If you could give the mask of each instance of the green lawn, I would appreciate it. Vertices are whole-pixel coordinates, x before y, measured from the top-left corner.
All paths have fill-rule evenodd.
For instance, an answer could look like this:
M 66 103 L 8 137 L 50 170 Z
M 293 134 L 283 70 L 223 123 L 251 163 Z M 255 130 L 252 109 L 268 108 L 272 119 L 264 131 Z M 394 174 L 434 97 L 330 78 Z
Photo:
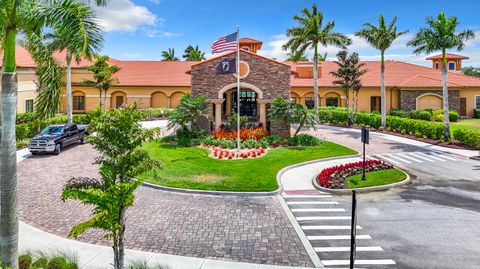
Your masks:
M 452 134 L 454 130 L 461 129 L 465 129 L 475 131 L 480 131 L 480 119 L 469 119 L 465 120 L 461 120 L 457 122 L 452 122 L 451 124 L 451 128 Z
M 347 188 L 349 189 L 384 185 L 401 181 L 405 179 L 406 175 L 401 171 L 397 169 L 389 169 L 380 171 L 370 172 L 366 174 L 367 180 L 362 182 L 361 175 L 357 175 L 349 178 L 347 182 Z
M 148 182 L 166 186 L 182 188 L 209 190 L 236 191 L 270 191 L 278 189 L 276 175 L 282 168 L 292 164 L 317 159 L 355 154 L 354 150 L 329 142 L 324 142 L 319 146 L 314 147 L 280 148 L 270 150 L 265 156 L 254 159 L 230 160 L 219 160 L 208 157 L 208 150 L 196 147 L 185 148 L 173 145 L 164 145 L 154 141 L 145 143 L 144 147 L 154 159 L 162 160 L 165 167 L 142 175 L 139 178 Z

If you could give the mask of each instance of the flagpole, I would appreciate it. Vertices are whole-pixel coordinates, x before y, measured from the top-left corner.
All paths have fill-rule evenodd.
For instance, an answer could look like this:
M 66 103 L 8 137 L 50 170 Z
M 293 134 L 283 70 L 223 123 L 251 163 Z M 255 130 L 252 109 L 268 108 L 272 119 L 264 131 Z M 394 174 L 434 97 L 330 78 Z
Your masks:
M 239 26 L 237 26 L 237 58 L 236 62 L 237 80 L 237 154 L 239 157 L 240 153 L 240 143 L 241 145 L 240 136 L 240 86 L 240 55 L 239 34 Z

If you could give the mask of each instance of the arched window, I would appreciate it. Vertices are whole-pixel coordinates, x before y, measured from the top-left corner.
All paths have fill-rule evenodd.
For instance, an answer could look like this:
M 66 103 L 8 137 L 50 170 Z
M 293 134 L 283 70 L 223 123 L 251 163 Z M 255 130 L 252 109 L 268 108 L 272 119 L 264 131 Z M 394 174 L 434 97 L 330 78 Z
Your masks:
M 73 97 L 73 110 L 76 111 L 84 111 L 85 109 L 85 94 L 82 92 L 77 92 L 79 91 L 72 93 Z

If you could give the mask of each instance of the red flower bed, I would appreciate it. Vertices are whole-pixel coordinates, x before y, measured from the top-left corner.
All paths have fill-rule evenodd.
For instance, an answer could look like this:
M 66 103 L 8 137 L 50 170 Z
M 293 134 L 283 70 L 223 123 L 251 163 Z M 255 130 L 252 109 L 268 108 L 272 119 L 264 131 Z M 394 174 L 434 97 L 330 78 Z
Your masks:
M 244 149 L 240 151 L 238 155 L 237 154 L 236 150 L 224 149 L 217 147 L 211 147 L 212 152 L 212 156 L 215 158 L 222 159 L 237 159 L 244 158 L 242 159 L 260 157 L 268 152 L 267 151 L 267 150 L 263 148 L 255 149 Z
M 240 131 L 240 139 L 243 141 L 249 139 L 254 139 L 258 141 L 259 140 L 267 136 L 268 136 L 268 131 L 262 128 L 241 128 Z M 222 128 L 212 131 L 212 135 L 218 139 L 233 140 L 237 139 L 237 130 L 232 130 L 228 131 Z
M 323 187 L 327 188 L 336 189 L 342 189 L 346 187 L 346 178 L 357 175 L 362 173 L 363 161 L 359 162 L 351 163 L 332 167 L 325 169 L 318 175 L 317 180 L 318 184 Z M 392 165 L 378 160 L 367 160 L 365 163 L 366 168 L 366 172 L 380 171 L 383 170 L 391 169 L 394 167 Z

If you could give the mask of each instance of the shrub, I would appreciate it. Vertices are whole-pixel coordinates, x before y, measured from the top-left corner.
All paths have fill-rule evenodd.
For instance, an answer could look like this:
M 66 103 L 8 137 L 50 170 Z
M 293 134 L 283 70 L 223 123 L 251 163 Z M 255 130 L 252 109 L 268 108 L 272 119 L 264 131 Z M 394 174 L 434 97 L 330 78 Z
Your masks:
M 26 112 L 24 113 L 20 113 L 16 115 L 16 124 L 28 123 L 29 122 L 33 121 L 34 117 L 34 114 L 31 112 Z
M 19 269 L 30 269 L 33 262 L 33 259 L 31 255 L 25 254 L 18 257 Z
M 33 269 L 46 269 L 48 264 L 48 259 L 44 257 L 41 257 L 34 262 L 31 267 Z
M 444 121 L 443 110 L 440 109 L 438 110 L 433 111 L 433 117 L 434 121 L 441 122 L 443 122 Z M 459 116 L 458 112 L 454 110 L 450 110 L 449 113 L 449 120 L 452 122 L 457 122 L 459 118 Z
M 270 146 L 274 147 L 279 146 L 282 142 L 283 139 L 278 135 L 270 135 L 263 138 L 267 140 Z
M 143 119 L 153 119 L 164 118 L 169 116 L 172 110 L 173 109 L 163 108 L 146 108 L 148 109 L 143 109 L 141 110 L 142 112 Z
M 443 122 L 444 118 L 443 115 L 443 111 L 444 110 L 441 109 L 433 111 L 433 120 L 437 122 Z
M 457 111 L 449 111 L 449 118 L 450 122 L 457 122 L 459 119 L 459 115 Z
M 228 123 L 230 128 L 233 129 L 237 128 L 238 118 L 237 114 L 235 113 L 233 114 L 227 118 Z M 242 116 L 240 116 L 240 128 L 245 128 L 248 120 L 248 116 L 244 115 Z
M 471 147 L 478 148 L 480 148 L 480 133 L 479 131 L 475 131 L 463 129 L 458 129 L 454 131 L 453 136 L 456 139 L 462 143 Z
M 419 119 L 427 121 L 431 121 L 432 119 L 432 114 L 430 112 L 426 111 L 420 111 L 418 115 L 418 119 Z
M 29 138 L 30 136 L 31 131 L 29 125 L 27 124 L 20 124 L 16 125 L 16 138 L 19 140 L 21 140 Z
M 408 115 L 406 111 L 401 109 L 391 109 L 388 114 L 388 115 L 393 116 L 401 117 L 403 118 L 408 117 Z
M 480 118 L 480 109 L 474 109 L 474 118 Z
M 70 269 L 70 263 L 63 257 L 54 257 L 49 261 L 47 266 L 46 269 Z
M 260 147 L 260 143 L 257 140 L 253 139 L 248 139 L 242 142 L 242 147 L 250 149 L 254 148 L 258 148 Z
M 175 139 L 175 137 L 171 135 L 167 136 L 165 136 L 161 138 L 161 142 L 166 143 L 170 143 L 174 141 Z
M 321 144 L 321 140 L 313 136 L 306 134 L 301 134 L 296 136 L 288 138 L 288 145 L 291 146 L 317 146 Z
M 176 136 L 178 145 L 182 146 L 189 147 L 200 144 L 205 135 L 204 131 L 200 129 L 181 129 L 183 128 L 176 130 Z

